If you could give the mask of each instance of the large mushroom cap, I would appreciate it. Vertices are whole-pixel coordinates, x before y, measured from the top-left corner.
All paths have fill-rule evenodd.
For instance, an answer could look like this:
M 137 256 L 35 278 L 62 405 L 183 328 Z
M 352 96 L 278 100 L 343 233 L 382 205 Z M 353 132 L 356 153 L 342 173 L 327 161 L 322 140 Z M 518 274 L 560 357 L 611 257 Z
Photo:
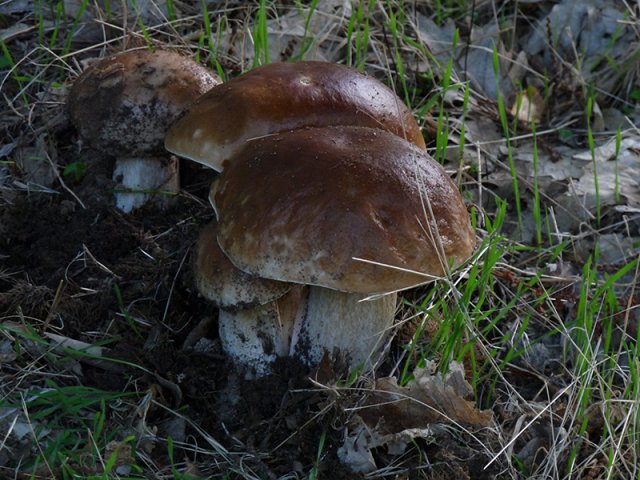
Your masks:
M 129 156 L 162 154 L 164 136 L 170 124 L 198 97 L 220 82 L 219 77 L 192 60 L 172 51 L 133 50 L 107 57 L 88 67 L 74 83 L 68 96 L 68 108 L 71 119 L 82 137 L 95 148 L 116 156 Z
M 322 62 L 307 61 L 294 63 L 274 63 L 257 68 L 212 90 L 200 98 L 190 110 L 171 127 L 165 140 L 166 149 L 176 154 L 199 162 L 221 171 L 225 160 L 230 159 L 246 140 L 275 132 L 308 126 L 351 125 L 383 129 L 404 138 L 420 147 L 425 145 L 420 129 L 410 111 L 394 92 L 378 81 L 346 66 Z
M 249 141 L 221 174 L 211 192 L 220 223 L 218 238 L 220 246 L 237 267 L 251 274 L 276 280 L 322 286 L 347 292 L 374 293 L 410 287 L 429 278 L 391 267 L 397 267 L 435 276 L 442 275 L 446 263 L 461 264 L 472 252 L 476 240 L 466 209 L 458 189 L 440 165 L 419 148 L 388 132 L 360 127 L 327 127 L 300 129 Z M 386 267 L 353 259 L 359 258 L 391 266 Z
M 265 304 L 283 296 L 291 289 L 291 284 L 255 277 L 241 271 L 236 268 L 219 248 L 217 239 L 218 225 L 216 221 L 212 221 L 201 232 L 196 245 L 194 268 L 196 285 L 200 293 L 221 308 L 234 310 L 252 307 Z

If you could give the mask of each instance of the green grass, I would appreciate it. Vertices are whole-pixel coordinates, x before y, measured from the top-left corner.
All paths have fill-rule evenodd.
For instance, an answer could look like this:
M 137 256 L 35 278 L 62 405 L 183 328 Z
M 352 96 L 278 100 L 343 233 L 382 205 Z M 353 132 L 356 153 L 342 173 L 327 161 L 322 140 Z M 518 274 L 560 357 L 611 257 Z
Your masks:
M 18 85 L 23 103 L 25 107 L 29 107 L 29 101 L 25 91 L 25 86 L 29 79 L 29 78 L 19 73 L 15 62 L 5 42 L 0 37 L 0 48 L 2 51 L 2 62 L 6 68 L 7 66 L 11 73 L 11 77 Z M 5 79 L 3 83 L 7 80 Z
M 445 97 L 450 88 L 452 76 L 453 62 L 453 58 L 450 58 L 442 75 L 441 83 L 440 102 L 440 106 L 438 114 L 436 141 L 435 159 L 441 163 L 444 163 L 446 158 L 446 150 L 448 145 L 449 135 L 449 122 L 447 116 L 445 105 Z M 455 30 L 452 50 L 455 50 L 458 40 L 458 31 Z
M 81 385 L 74 385 L 70 375 L 66 374 L 64 365 L 72 358 L 94 357 L 81 351 L 62 349 L 53 350 L 47 341 L 28 325 L 18 328 L 0 326 L 2 334 L 15 336 L 15 350 L 18 362 L 24 364 L 23 379 L 33 377 L 34 381 L 26 388 L 16 388 L 4 396 L 0 404 L 4 409 L 13 409 L 14 424 L 28 425 L 29 435 L 37 453 L 21 463 L 21 472 L 38 471 L 56 478 L 78 478 L 88 471 L 96 472 L 95 478 L 113 478 L 109 475 L 114 466 L 114 458 L 109 458 L 103 462 L 102 455 L 110 441 L 131 445 L 134 438 L 126 433 L 127 428 L 112 421 L 111 410 L 116 404 L 129 403 L 138 395 L 130 392 L 114 392 Z M 42 365 L 37 368 L 37 363 L 43 363 L 51 368 L 51 373 L 42 375 Z M 26 349 L 20 346 L 25 341 L 37 346 Z M 39 357 L 31 357 L 35 351 L 41 352 Z M 132 470 L 142 471 L 134 464 Z
M 407 83 L 404 65 L 404 60 L 400 49 L 403 44 L 402 39 L 403 36 L 400 29 L 405 22 L 404 13 L 402 9 L 397 10 L 393 8 L 390 1 L 387 1 L 387 12 L 389 19 L 387 23 L 392 39 L 392 58 L 394 69 L 403 91 L 398 94 L 410 108 L 412 96 L 409 91 Z
M 349 20 L 348 27 L 346 35 L 347 49 L 345 61 L 349 65 L 362 72 L 365 66 L 370 38 L 370 17 L 377 3 L 375 0 L 357 2 L 354 6 L 354 10 Z
M 217 19 L 216 40 L 214 43 L 214 37 L 209 13 L 207 9 L 207 5 L 205 0 L 203 0 L 202 3 L 204 34 L 200 36 L 200 48 L 204 45 L 205 39 L 209 51 L 208 64 L 214 68 L 223 82 L 226 78 L 225 73 L 218 59 L 219 57 L 219 46 L 221 42 L 221 37 L 228 28 L 226 20 L 226 17 L 222 16 Z M 196 61 L 200 62 L 199 53 L 200 49 L 197 49 Z
M 592 94 L 590 94 L 587 99 L 586 113 L 587 135 L 589 150 L 591 153 L 595 191 L 596 211 L 596 218 L 597 226 L 600 226 L 601 218 L 601 208 L 600 189 L 598 177 L 598 167 L 595 154 L 595 143 L 591 123 L 591 117 L 593 113 L 593 104 L 594 98 Z
M 301 61 L 305 59 L 305 57 L 311 48 L 315 40 L 310 31 L 310 25 L 314 14 L 318 5 L 318 0 L 312 0 L 308 6 L 306 6 L 299 0 L 295 0 L 296 6 L 305 19 L 304 26 L 304 32 L 303 37 L 300 43 L 300 47 L 298 53 L 291 58 L 292 61 Z M 306 8 L 306 13 L 303 12 Z
M 252 30 L 252 36 L 254 49 L 253 68 L 262 65 L 271 63 L 270 62 L 269 39 L 267 29 L 267 20 L 268 16 L 267 7 L 267 0 L 260 0 L 259 7 L 256 12 L 255 20 L 255 24 Z
M 313 466 L 309 473 L 308 480 L 319 480 L 320 477 L 319 472 L 319 467 L 322 461 L 323 452 L 325 447 L 326 435 L 326 430 L 323 431 L 319 439 L 317 452 L 315 461 Z
M 541 246 L 543 241 L 542 236 L 542 223 L 541 206 L 540 193 L 538 179 L 538 163 L 539 159 L 538 154 L 538 145 L 537 141 L 535 120 L 531 119 L 531 129 L 533 136 L 533 183 L 534 181 L 533 190 L 533 211 L 536 233 L 536 245 Z
M 133 332 L 138 338 L 144 338 L 134 319 L 124 304 L 123 297 L 119 286 L 116 282 L 113 287 L 116 298 L 122 314 L 127 324 Z
M 145 41 L 147 46 L 150 50 L 154 50 L 153 42 L 149 30 L 145 24 L 141 15 L 137 2 L 133 1 L 133 6 L 136 13 L 136 20 L 139 27 L 141 33 Z
M 493 69 L 496 81 L 497 93 L 497 103 L 500 120 L 505 138 L 506 143 L 509 169 L 512 177 L 513 195 L 517 218 L 518 226 L 521 231 L 522 228 L 522 211 L 519 182 L 513 157 L 513 147 L 511 141 L 511 132 L 509 127 L 505 104 L 501 93 L 499 81 L 501 75 L 499 58 L 497 48 L 493 47 Z
M 115 439 L 119 433 L 118 431 L 104 431 L 106 404 L 128 396 L 119 393 L 109 392 L 82 386 L 61 386 L 50 380 L 46 380 L 42 389 L 34 389 L 24 392 L 21 399 L 25 415 L 34 426 L 33 434 L 36 439 L 44 436 L 45 429 L 54 432 L 50 442 L 43 442 L 39 444 L 42 454 L 42 458 L 36 458 L 34 465 L 41 461 L 51 468 L 59 464 L 71 472 L 69 452 L 77 452 L 72 458 L 81 464 L 80 457 L 84 448 L 104 447 L 109 442 Z M 89 466 L 95 468 L 99 465 L 94 463 Z M 96 458 L 92 454 L 89 458 Z
M 615 154 L 614 161 L 616 162 L 615 169 L 615 199 L 616 203 L 620 203 L 621 201 L 619 180 L 618 159 L 619 159 L 621 143 L 621 130 L 619 127 L 616 132 L 615 143 Z

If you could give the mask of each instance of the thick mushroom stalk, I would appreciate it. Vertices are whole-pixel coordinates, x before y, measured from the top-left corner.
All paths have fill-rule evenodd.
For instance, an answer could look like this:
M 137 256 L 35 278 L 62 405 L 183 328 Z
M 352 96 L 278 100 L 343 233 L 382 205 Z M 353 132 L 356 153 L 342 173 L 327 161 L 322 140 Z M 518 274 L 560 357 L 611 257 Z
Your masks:
M 220 248 L 217 240 L 218 226 L 216 221 L 212 221 L 202 230 L 196 245 L 194 264 L 196 286 L 201 294 L 220 308 L 218 319 L 220 341 L 225 352 L 238 364 L 246 367 L 258 376 L 270 373 L 270 365 L 279 357 L 290 355 L 297 356 L 309 365 L 318 364 L 325 354 L 347 365 L 363 365 L 368 369 L 372 368 L 389 334 L 395 310 L 396 293 L 378 299 L 362 301 L 362 294 L 351 294 L 320 287 L 308 287 L 251 276 L 235 267 Z M 344 328 L 336 328 L 336 324 L 342 324 Z
M 67 105 L 70 117 L 83 140 L 93 148 L 115 159 L 113 178 L 116 183 L 116 205 L 127 213 L 152 198 L 158 198 L 161 203 L 166 203 L 168 195 L 179 192 L 178 169 L 178 160 L 167 156 L 163 146 L 165 134 L 171 123 L 197 98 L 221 81 L 218 77 L 190 59 L 171 51 L 150 51 L 145 49 L 130 51 L 107 57 L 88 67 L 74 83 L 69 93 Z
M 170 198 L 180 190 L 179 173 L 179 163 L 177 158 L 173 157 L 164 158 L 160 157 L 150 157 L 146 158 L 117 158 L 115 164 L 113 174 L 113 179 L 117 184 L 114 192 L 116 207 L 126 213 L 140 207 L 153 198 L 160 204 L 166 203 Z
M 307 305 L 301 305 L 302 317 L 299 334 L 292 345 L 291 354 L 301 359 L 308 365 L 317 365 L 322 359 L 326 355 L 335 362 L 352 368 L 362 366 L 365 371 L 371 371 L 376 365 L 392 332 L 396 308 L 397 293 L 393 292 L 378 298 L 366 299 L 364 294 L 342 292 L 323 287 L 311 286 L 309 290 Z
M 303 286 L 296 285 L 283 296 L 273 301 L 250 308 L 235 310 L 221 309 L 218 316 L 220 341 L 225 352 L 233 359 L 236 364 L 245 366 L 258 376 L 263 376 L 271 372 L 271 365 L 277 358 L 289 355 L 291 351 L 295 327 L 303 321 L 302 316 L 305 311 L 299 308 L 303 304 L 302 299 L 305 293 Z
M 394 322 L 395 296 L 390 295 L 374 302 L 359 302 L 364 296 L 393 292 L 427 282 L 464 261 L 473 251 L 475 237 L 461 195 L 442 167 L 422 150 L 397 136 L 384 131 L 360 127 L 328 127 L 299 129 L 248 141 L 213 184 L 210 198 L 219 218 L 217 238 L 221 250 L 236 268 L 254 277 L 309 286 L 308 302 L 301 302 L 296 317 L 300 322 L 292 332 L 292 351 L 309 364 L 316 363 L 326 352 L 334 358 L 345 358 L 351 368 L 363 363 L 369 368 L 373 364 L 370 360 L 385 342 Z

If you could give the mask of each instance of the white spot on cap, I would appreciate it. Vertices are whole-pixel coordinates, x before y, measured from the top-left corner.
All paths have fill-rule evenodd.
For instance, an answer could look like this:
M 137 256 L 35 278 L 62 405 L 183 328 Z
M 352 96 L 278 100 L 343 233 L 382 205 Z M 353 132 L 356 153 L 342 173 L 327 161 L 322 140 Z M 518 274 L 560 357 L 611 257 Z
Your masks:
M 192 136 L 193 139 L 199 139 L 201 136 L 202 138 L 203 130 L 202 128 L 198 128 L 194 130 Z

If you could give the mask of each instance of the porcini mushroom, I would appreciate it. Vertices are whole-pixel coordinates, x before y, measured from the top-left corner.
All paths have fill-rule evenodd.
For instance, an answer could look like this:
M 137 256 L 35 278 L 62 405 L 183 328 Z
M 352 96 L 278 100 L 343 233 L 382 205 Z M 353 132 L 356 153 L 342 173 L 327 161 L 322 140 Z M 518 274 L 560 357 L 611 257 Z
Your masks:
M 200 293 L 219 307 L 219 330 L 220 338 L 225 350 L 237 363 L 250 367 L 260 376 L 268 372 L 269 364 L 279 356 L 288 356 L 293 334 L 293 330 L 302 292 L 302 286 L 253 276 L 236 268 L 217 245 L 218 224 L 214 219 L 200 233 L 196 246 L 194 260 L 195 284 Z
M 223 170 L 225 161 L 232 158 L 248 139 L 305 126 L 326 126 L 349 125 L 377 128 L 388 131 L 424 148 L 425 144 L 419 128 L 411 112 L 394 92 L 377 80 L 346 66 L 324 62 L 306 61 L 291 63 L 273 63 L 256 68 L 217 87 L 201 97 L 186 113 L 172 125 L 165 139 L 166 148 L 177 155 L 199 162 L 218 171 Z
M 464 203 L 457 188 L 440 165 L 416 146 L 386 131 L 362 127 L 304 128 L 267 136 L 246 142 L 213 184 L 210 197 L 218 216 L 217 244 L 235 267 L 252 276 L 308 286 L 308 294 L 301 297 L 297 317 L 301 323 L 293 329 L 290 351 L 309 364 L 317 363 L 326 352 L 333 358 L 345 359 L 351 368 L 363 363 L 369 369 L 393 324 L 397 291 L 433 280 L 467 259 L 473 251 L 475 238 Z M 250 328 L 265 332 L 258 320 L 245 317 L 231 321 L 253 322 Z M 382 294 L 380 298 L 363 301 L 368 296 Z
M 175 193 L 179 190 L 177 158 L 167 158 L 163 145 L 164 137 L 169 126 L 194 100 L 221 81 L 217 76 L 192 60 L 175 52 L 159 50 L 154 52 L 145 49 L 130 51 L 110 56 L 91 65 L 75 81 L 69 93 L 67 106 L 71 120 L 76 127 L 82 139 L 95 149 L 116 158 L 113 177 L 119 185 L 116 195 L 116 205 L 127 213 L 148 200 L 152 191 L 159 191 Z

